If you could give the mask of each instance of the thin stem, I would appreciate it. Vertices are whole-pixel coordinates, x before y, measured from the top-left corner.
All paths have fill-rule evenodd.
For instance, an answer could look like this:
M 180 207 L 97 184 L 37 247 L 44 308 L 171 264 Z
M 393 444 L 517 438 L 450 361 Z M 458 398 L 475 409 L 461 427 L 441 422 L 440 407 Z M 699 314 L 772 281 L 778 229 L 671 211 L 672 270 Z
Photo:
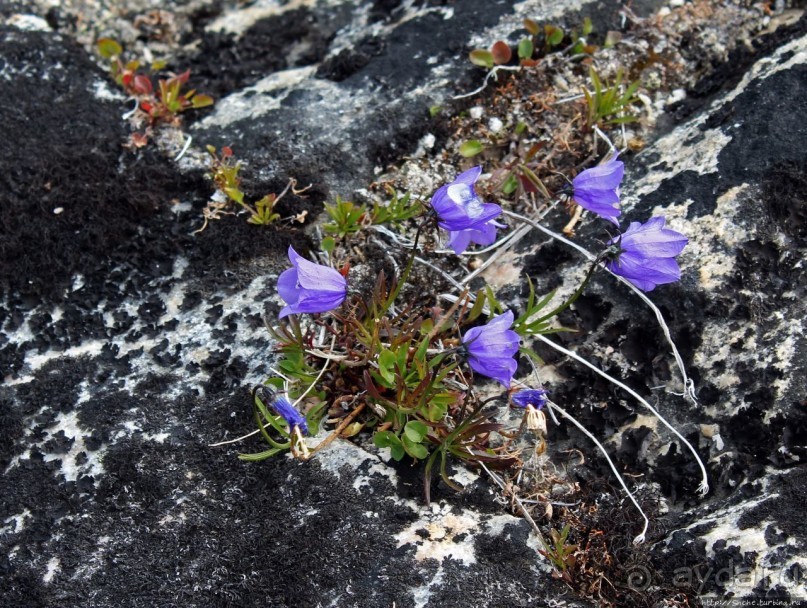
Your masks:
M 659 324 L 670 347 L 682 378 L 684 389 L 683 397 L 693 402 L 696 406 L 698 403 L 693 380 L 689 378 L 682 358 L 673 340 L 668 326 L 659 308 L 638 288 L 625 278 L 615 274 L 605 267 L 606 271 L 633 291 L 654 313 Z M 516 213 L 504 210 L 504 214 L 527 223 L 556 240 L 568 245 L 593 262 L 597 257 L 578 244 L 543 226 L 531 219 Z
M 330 364 L 330 359 L 326 359 L 325 363 L 316 378 L 308 387 L 294 402 L 291 406 L 295 407 L 303 400 L 319 381 L 329 366 Z M 237 438 L 212 444 L 208 444 L 208 447 L 216 447 L 224 445 L 236 443 L 248 438 L 260 432 L 261 428 Z M 281 373 L 273 368 L 269 368 L 288 383 L 289 379 Z M 336 337 L 335 335 L 332 340 L 330 348 L 333 349 Z
M 509 495 L 518 506 L 522 514 L 531 526 L 536 535 L 545 549 L 549 547 L 545 539 L 538 526 L 513 490 L 507 486 L 501 478 L 487 467 L 483 461 L 478 463 L 483 469 L 500 488 L 504 494 Z
M 407 280 L 412 269 L 417 252 L 417 247 L 420 235 L 424 226 L 434 217 L 428 213 L 425 218 L 418 225 L 415 236 L 411 254 L 403 273 L 396 283 L 393 293 L 389 296 L 379 317 L 383 317 L 392 305 L 396 299 Z
M 499 70 L 516 71 L 520 71 L 522 66 L 496 66 L 488 72 L 482 85 L 477 89 L 466 94 L 455 96 L 451 99 L 456 100 L 470 97 L 482 92 L 487 87 L 489 79 L 493 77 L 496 81 L 498 78 L 497 74 Z
M 568 299 L 553 310 L 536 320 L 530 323 L 540 323 L 558 315 L 565 310 L 579 298 L 590 281 L 599 266 L 599 260 L 595 260 L 589 269 L 583 281 L 577 289 Z
M 648 410 L 672 432 L 689 450 L 693 455 L 701 471 L 702 477 L 698 490 L 701 495 L 705 495 L 709 489 L 707 471 L 698 453 L 686 438 L 677 430 L 647 401 L 632 389 L 622 382 L 611 376 L 583 358 L 575 353 L 555 343 L 539 333 L 534 336 L 552 348 L 574 359 L 598 374 L 610 382 L 623 389 L 637 400 L 644 407 Z
M 639 512 L 644 520 L 644 526 L 642 532 L 633 539 L 634 544 L 641 544 L 645 541 L 645 537 L 649 526 L 649 520 L 643 510 L 634 496 L 628 488 L 624 480 L 604 447 L 595 436 L 591 433 L 578 421 L 563 409 L 551 401 L 547 400 L 547 405 L 558 412 L 565 418 L 571 422 L 593 442 L 604 456 L 623 489 Z
M 526 235 L 532 227 L 528 226 L 521 226 L 514 232 L 509 240 L 501 245 L 496 252 L 487 259 L 475 270 L 462 279 L 461 283 L 466 284 L 485 270 Z

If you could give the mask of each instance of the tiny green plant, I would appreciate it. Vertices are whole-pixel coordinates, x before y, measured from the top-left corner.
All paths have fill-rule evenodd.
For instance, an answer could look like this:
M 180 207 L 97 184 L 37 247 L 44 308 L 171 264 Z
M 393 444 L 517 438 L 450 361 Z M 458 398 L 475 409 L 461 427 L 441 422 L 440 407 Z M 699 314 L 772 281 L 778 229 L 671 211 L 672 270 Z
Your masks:
M 635 115 L 624 114 L 632 104 L 639 99 L 635 96 L 640 84 L 638 81 L 623 87 L 624 73 L 622 68 L 618 68 L 613 85 L 605 86 L 602 80 L 594 68 L 590 66 L 589 75 L 594 91 L 590 92 L 587 88 L 583 89 L 588 109 L 586 125 L 590 128 L 607 124 L 621 124 L 638 121 Z
M 181 73 L 158 79 L 156 88 L 150 75 L 143 72 L 141 62 L 136 59 L 123 61 L 123 49 L 118 42 L 110 38 L 100 38 L 95 45 L 100 55 L 109 62 L 110 77 L 129 95 L 138 100 L 138 111 L 145 115 L 150 126 L 161 124 L 178 124 L 180 114 L 190 109 L 199 109 L 212 105 L 215 101 L 208 95 L 200 94 L 193 90 L 183 90 L 190 78 L 190 70 Z M 153 74 L 163 70 L 166 64 L 162 59 L 151 63 L 149 71 Z
M 323 228 L 326 233 L 342 238 L 360 231 L 367 218 L 367 208 L 363 205 L 357 205 L 351 201 L 343 200 L 338 195 L 334 204 L 325 204 L 325 211 L 332 221 L 324 224 Z
M 208 225 L 210 219 L 220 219 L 224 215 L 232 214 L 233 203 L 248 213 L 247 223 L 266 226 L 273 223 L 280 219 L 280 215 L 274 210 L 276 204 L 292 189 L 296 193 L 302 192 L 294 189 L 296 181 L 291 179 L 285 189 L 278 195 L 272 193 L 268 194 L 251 204 L 246 201 L 245 194 L 241 188 L 241 178 L 239 174 L 242 166 L 240 161 L 236 160 L 232 150 L 229 146 L 224 146 L 219 153 L 215 147 L 208 145 L 206 149 L 210 158 L 210 171 L 209 175 L 221 196 L 216 200 L 211 200 L 203 210 L 204 224 L 197 232 L 202 232 Z
M 418 201 L 413 200 L 410 193 L 400 194 L 392 188 L 388 188 L 388 192 L 390 199 L 385 203 L 374 201 L 371 213 L 371 220 L 373 225 L 388 224 L 396 228 L 400 228 L 403 223 L 411 219 L 418 217 L 423 211 L 423 206 Z
M 548 558 L 565 579 L 570 580 L 567 575 L 570 570 L 574 568 L 576 561 L 575 553 L 578 549 L 578 545 L 570 544 L 568 540 L 571 529 L 570 525 L 567 524 L 559 531 L 554 528 L 550 530 L 551 543 L 541 553 Z

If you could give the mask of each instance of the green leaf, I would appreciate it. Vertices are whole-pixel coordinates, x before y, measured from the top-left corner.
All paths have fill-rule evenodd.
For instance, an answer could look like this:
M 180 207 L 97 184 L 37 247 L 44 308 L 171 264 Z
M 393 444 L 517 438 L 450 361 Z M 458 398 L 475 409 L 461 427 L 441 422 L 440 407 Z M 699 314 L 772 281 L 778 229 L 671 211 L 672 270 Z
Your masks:
M 550 25 L 546 25 L 545 28 L 546 43 L 551 47 L 559 45 L 562 41 L 564 36 L 564 31 L 559 27 Z
M 428 403 L 426 411 L 428 420 L 432 422 L 439 422 L 445 417 L 450 403 L 455 402 L 455 396 L 446 393 L 442 393 L 434 396 Z
M 476 140 L 471 140 L 463 143 L 459 148 L 459 152 L 463 157 L 469 158 L 481 153 L 484 149 L 480 141 Z
M 525 28 L 531 35 L 535 36 L 540 32 L 539 27 L 537 23 L 533 20 L 528 18 L 524 18 L 523 23 Z
M 244 193 L 237 189 L 228 187 L 229 188 L 224 188 L 224 193 L 231 199 L 240 204 L 244 205 Z
M 442 109 L 442 107 L 438 105 L 437 105 L 429 107 L 429 111 L 430 117 L 433 118 L 439 114 Z
M 421 421 L 415 420 L 411 420 L 404 426 L 404 432 L 406 437 L 413 442 L 418 443 L 422 442 L 428 433 L 429 427 Z
M 486 68 L 491 69 L 493 68 L 495 63 L 493 54 L 489 51 L 484 49 L 477 49 L 469 52 L 469 60 L 475 65 Z
M 196 109 L 206 107 L 214 104 L 214 100 L 211 96 L 203 94 L 194 95 L 191 101 L 192 107 Z
M 493 291 L 489 285 L 487 285 L 484 287 L 490 311 L 489 319 L 496 315 L 504 312 L 504 308 L 502 306 L 497 300 Z
M 373 441 L 375 446 L 379 448 L 389 448 L 400 444 L 400 440 L 391 431 L 379 431 L 374 434 Z
M 315 436 L 319 431 L 320 425 L 327 412 L 327 407 L 328 403 L 326 401 L 322 401 L 309 410 L 305 417 L 310 435 Z
M 424 459 L 428 457 L 428 452 L 427 448 L 418 442 L 414 442 L 405 434 L 401 439 L 404 450 L 411 456 L 419 460 Z
M 107 59 L 111 59 L 121 54 L 123 50 L 120 44 L 112 38 L 101 38 L 96 42 L 97 49 L 101 56 Z
M 544 365 L 545 363 L 541 357 L 533 350 L 528 347 L 520 346 L 519 351 L 520 353 L 528 356 L 534 360 L 538 365 Z
M 476 294 L 476 298 L 473 306 L 470 311 L 468 315 L 468 321 L 474 321 L 482 312 L 485 304 L 486 298 L 486 293 L 481 288 Z
M 518 55 L 520 59 L 531 59 L 534 51 L 534 46 L 532 40 L 528 38 L 524 38 L 519 42 L 518 49 Z
M 589 17 L 585 17 L 583 22 L 582 33 L 583 37 L 586 37 L 593 32 L 594 29 L 592 21 Z
M 324 237 L 321 243 L 321 250 L 330 254 L 334 250 L 336 243 L 335 239 L 332 237 Z
M 257 453 L 245 454 L 239 454 L 238 456 L 239 460 L 250 462 L 257 462 L 262 461 L 284 451 L 284 448 L 272 448 L 262 452 Z
M 516 176 L 511 173 L 507 178 L 503 184 L 502 189 L 503 193 L 508 195 L 516 191 L 518 184 L 518 180 Z
M 396 358 L 394 353 L 389 350 L 385 349 L 380 352 L 378 357 L 379 373 L 384 380 L 390 385 L 395 385 L 395 368 Z

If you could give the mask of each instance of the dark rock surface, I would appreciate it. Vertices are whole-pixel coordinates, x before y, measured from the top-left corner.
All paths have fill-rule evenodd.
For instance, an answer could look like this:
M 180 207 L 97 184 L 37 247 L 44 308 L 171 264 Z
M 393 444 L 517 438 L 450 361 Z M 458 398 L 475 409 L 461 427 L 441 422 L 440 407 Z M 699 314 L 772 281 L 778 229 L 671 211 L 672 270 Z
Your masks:
M 468 488 L 462 495 L 440 490 L 430 508 L 422 506 L 420 471 L 387 461 L 371 446 L 339 441 L 310 464 L 279 457 L 259 464 L 240 463 L 235 454 L 263 449 L 255 437 L 238 446 L 211 448 L 207 445 L 253 429 L 248 388 L 268 375 L 275 356 L 262 319 L 280 308 L 273 287 L 289 244 L 305 251 L 312 232 L 294 224 L 258 231 L 239 218 L 226 217 L 201 234 L 193 235 L 212 189 L 192 159 L 174 164 L 154 146 L 128 151 L 123 98 L 69 32 L 70 18 L 16 3 L 4 8 L 0 44 L 3 86 L 0 188 L 0 485 L 0 606 L 583 606 L 551 572 L 528 525 L 500 505 L 495 487 L 472 472 L 456 471 Z M 807 167 L 807 45 L 802 20 L 775 34 L 715 86 L 665 135 L 626 162 L 625 215 L 635 222 L 663 211 L 691 240 L 681 260 L 685 280 L 654 292 L 699 389 L 699 406 L 654 388 L 676 383 L 669 356 L 651 314 L 602 276 L 567 318 L 586 333 L 562 339 L 646 395 L 655 395 L 659 407 L 707 460 L 712 489 L 704 500 L 696 497 L 697 467 L 680 446 L 614 388 L 550 350 L 541 350 L 552 373 L 554 400 L 578 407 L 580 418 L 610 441 L 622 469 L 657 485 L 663 498 L 645 557 L 653 581 L 614 581 L 641 590 L 650 606 L 679 588 L 683 594 L 732 593 L 737 597 L 806 599 L 807 538 L 804 531 L 807 383 L 804 331 Z M 232 146 L 257 174 L 247 186 L 255 193 L 280 190 L 290 176 L 314 186 L 307 194 L 283 200 L 282 215 L 309 211 L 309 226 L 329 192 L 346 193 L 367 185 L 385 167 L 412 153 L 429 129 L 428 108 L 480 83 L 464 59 L 469 47 L 523 16 L 557 18 L 551 7 L 471 0 L 460 2 L 297 2 L 281 11 L 271 3 L 228 9 L 201 3 L 180 56 L 219 101 L 188 127 L 196 142 Z M 539 286 L 564 287 L 577 262 L 575 254 L 532 235 L 518 246 L 519 262 Z M 582 435 L 564 426 L 551 429 L 553 443 L 591 454 L 578 480 L 593 491 L 611 475 Z M 630 533 L 631 506 L 615 490 L 610 507 L 611 523 Z M 615 2 L 566 6 L 609 23 L 619 12 Z M 25 31 L 11 15 L 37 12 L 55 31 Z M 492 271 L 487 279 L 513 302 L 524 295 L 498 278 Z M 660 3 L 645 2 L 633 8 L 652 15 Z M 262 5 L 271 9 L 259 20 L 249 16 Z M 590 243 L 594 233 L 584 226 L 580 239 Z M 211 27 L 228 17 L 224 31 Z

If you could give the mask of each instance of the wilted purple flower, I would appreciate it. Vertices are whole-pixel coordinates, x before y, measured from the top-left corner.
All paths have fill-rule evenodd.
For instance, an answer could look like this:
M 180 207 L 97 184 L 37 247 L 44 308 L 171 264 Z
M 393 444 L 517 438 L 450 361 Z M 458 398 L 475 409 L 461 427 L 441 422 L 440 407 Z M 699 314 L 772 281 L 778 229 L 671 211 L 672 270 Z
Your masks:
M 288 305 L 280 311 L 279 318 L 295 313 L 313 313 L 324 312 L 336 308 L 345 300 L 347 293 L 347 282 L 344 276 L 332 268 L 311 262 L 302 257 L 290 246 L 288 250 L 288 255 L 293 267 L 283 272 L 278 279 L 277 287 L 279 295 Z
M 484 203 L 475 192 L 474 185 L 481 174 L 482 168 L 478 166 L 468 170 L 459 175 L 452 183 L 445 185 L 438 189 L 432 197 L 431 204 L 439 219 L 438 225 L 442 228 L 449 231 L 462 231 L 472 229 L 479 230 L 492 219 L 500 215 L 502 211 L 501 206 L 490 203 Z
M 595 167 L 583 171 L 572 181 L 572 198 L 583 208 L 591 211 L 618 226 L 617 218 L 621 212 L 618 207 L 619 201 L 619 188 L 624 172 L 624 164 L 615 157 Z
M 293 432 L 295 427 L 299 427 L 300 431 L 304 434 L 308 435 L 308 429 L 306 420 L 302 414 L 295 409 L 292 405 L 285 397 L 280 396 L 268 405 L 289 424 L 290 431 Z
M 297 411 L 285 397 L 278 396 L 276 392 L 272 387 L 261 385 L 257 385 L 253 390 L 253 396 L 284 419 L 289 425 L 291 433 L 298 426 L 303 434 L 308 434 L 308 429 L 306 420 L 301 413 Z
M 509 329 L 512 325 L 514 318 L 512 311 L 508 311 L 495 317 L 484 326 L 471 328 L 465 334 L 462 341 L 467 350 L 469 364 L 475 372 L 494 379 L 509 388 L 513 376 L 517 368 L 515 357 L 519 349 L 519 334 Z
M 459 255 L 465 251 L 471 242 L 485 246 L 490 245 L 496 240 L 496 228 L 504 228 L 507 226 L 499 223 L 494 220 L 490 220 L 479 228 L 456 231 L 449 231 L 449 237 L 448 246 L 452 248 L 455 253 Z
M 687 237 L 677 231 L 665 229 L 665 217 L 653 217 L 644 224 L 632 222 L 627 231 L 620 236 L 610 240 L 608 245 L 616 245 L 618 251 L 608 258 L 606 265 L 610 271 L 625 278 L 643 291 L 652 291 L 657 285 L 679 281 L 681 274 L 680 269 L 674 257 L 680 253 L 688 242 Z
M 547 392 L 542 389 L 523 389 L 510 394 L 510 399 L 513 405 L 520 408 L 527 408 L 527 406 L 531 406 L 539 410 L 545 406 L 547 401 Z

